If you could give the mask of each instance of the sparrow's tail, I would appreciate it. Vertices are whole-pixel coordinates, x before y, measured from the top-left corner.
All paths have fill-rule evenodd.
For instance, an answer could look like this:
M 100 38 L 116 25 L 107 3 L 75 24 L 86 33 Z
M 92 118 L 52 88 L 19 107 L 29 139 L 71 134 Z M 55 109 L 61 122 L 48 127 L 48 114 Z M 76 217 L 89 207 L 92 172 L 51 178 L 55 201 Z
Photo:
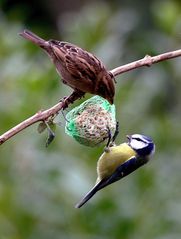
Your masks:
M 105 180 L 102 180 L 98 182 L 88 193 L 84 196 L 80 202 L 75 205 L 75 208 L 79 208 L 81 207 L 96 194 L 96 192 L 106 186 L 104 186 Z
M 45 49 L 49 46 L 49 45 L 48 41 L 46 41 L 35 34 L 28 30 L 25 30 L 22 32 L 18 34 L 23 37 L 28 40 L 29 40 L 35 44 Z

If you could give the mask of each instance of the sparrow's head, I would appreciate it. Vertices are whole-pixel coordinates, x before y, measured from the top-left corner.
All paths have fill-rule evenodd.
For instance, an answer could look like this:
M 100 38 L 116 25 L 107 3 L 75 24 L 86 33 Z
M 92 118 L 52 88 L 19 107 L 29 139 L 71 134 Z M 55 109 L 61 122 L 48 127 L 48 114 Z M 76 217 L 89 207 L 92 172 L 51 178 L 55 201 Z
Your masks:
M 100 82 L 97 89 L 97 94 L 108 100 L 110 104 L 113 104 L 114 103 L 115 87 L 114 83 L 114 79 L 113 75 L 109 72 L 108 72 L 104 69 L 99 76 L 100 78 L 101 76 L 101 80 L 98 82 Z

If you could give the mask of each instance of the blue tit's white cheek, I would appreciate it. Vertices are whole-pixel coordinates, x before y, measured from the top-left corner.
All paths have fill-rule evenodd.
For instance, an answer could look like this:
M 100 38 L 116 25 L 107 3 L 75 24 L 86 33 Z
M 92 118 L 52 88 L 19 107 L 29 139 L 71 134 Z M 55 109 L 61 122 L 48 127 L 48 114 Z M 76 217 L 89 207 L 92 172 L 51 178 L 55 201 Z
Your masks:
M 141 149 L 145 147 L 145 143 L 141 141 L 135 140 L 137 139 L 132 139 L 130 143 L 130 146 L 135 149 Z

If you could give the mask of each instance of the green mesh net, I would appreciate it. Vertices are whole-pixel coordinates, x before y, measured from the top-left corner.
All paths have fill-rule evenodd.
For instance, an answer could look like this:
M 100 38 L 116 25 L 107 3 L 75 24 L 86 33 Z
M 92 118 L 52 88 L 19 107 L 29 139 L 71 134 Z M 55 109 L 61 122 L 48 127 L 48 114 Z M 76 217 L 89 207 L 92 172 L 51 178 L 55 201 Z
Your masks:
M 105 142 L 108 137 L 108 127 L 112 135 L 114 134 L 116 126 L 115 110 L 115 106 L 110 104 L 107 100 L 99 96 L 94 96 L 84 102 L 79 106 L 71 110 L 66 116 L 67 121 L 65 127 L 65 132 L 76 140 L 80 143 L 87 146 L 93 147 L 98 146 L 102 143 Z

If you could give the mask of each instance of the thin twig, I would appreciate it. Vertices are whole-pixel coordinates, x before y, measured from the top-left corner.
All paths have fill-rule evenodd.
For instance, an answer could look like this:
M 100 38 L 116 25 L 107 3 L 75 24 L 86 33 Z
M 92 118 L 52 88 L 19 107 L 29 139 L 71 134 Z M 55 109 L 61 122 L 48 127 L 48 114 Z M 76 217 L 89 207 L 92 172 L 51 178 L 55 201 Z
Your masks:
M 40 121 L 44 121 L 48 119 L 50 117 L 56 114 L 61 110 L 67 108 L 69 104 L 73 103 L 73 102 L 81 97 L 81 95 L 74 92 L 72 94 L 61 102 L 48 109 L 44 111 L 40 111 L 35 114 L 29 118 L 23 121 L 6 132 L 2 135 L 0 137 L 0 145 L 18 133 L 31 125 Z
M 180 57 L 181 55 L 181 49 L 178 50 L 165 53 L 156 56 L 150 57 L 152 56 L 147 55 L 143 58 L 141 59 L 127 64 L 116 68 L 112 70 L 111 69 L 111 73 L 115 76 L 116 76 L 121 74 L 132 70 L 143 66 L 150 66 L 155 63 L 159 63 L 157 62 L 168 60 L 172 58 Z
M 68 105 L 81 97 L 79 94 L 72 93 L 70 96 L 63 101 L 44 111 L 40 111 L 9 130 L 0 136 L 0 145 L 18 133 L 31 125 L 40 121 L 44 121 L 53 115 L 57 114 L 60 110 L 64 109 L 69 106 Z M 180 57 L 181 55 L 181 49 L 178 50 L 165 53 L 155 56 L 152 57 L 148 55 L 141 59 L 125 65 L 116 68 L 110 71 L 115 76 L 119 75 L 121 74 L 132 70 L 143 66 L 151 66 L 152 64 L 167 60 L 173 58 Z

